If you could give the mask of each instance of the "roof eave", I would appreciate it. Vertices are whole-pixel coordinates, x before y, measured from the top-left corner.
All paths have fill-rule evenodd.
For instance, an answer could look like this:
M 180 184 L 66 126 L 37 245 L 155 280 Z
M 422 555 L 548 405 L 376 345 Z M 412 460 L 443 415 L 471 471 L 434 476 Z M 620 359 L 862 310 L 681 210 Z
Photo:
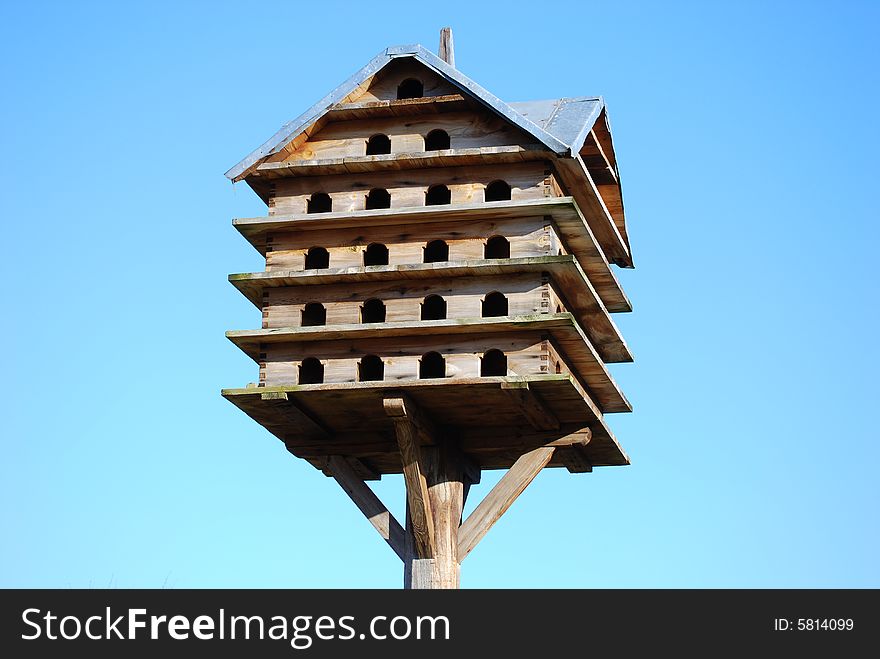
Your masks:
M 369 77 L 379 71 L 391 58 L 390 49 L 385 49 L 373 58 L 361 69 L 295 119 L 284 124 L 272 137 L 226 172 L 225 176 L 234 182 L 240 181 L 248 175 L 253 167 L 263 158 L 272 154 L 292 136 L 297 134 L 305 127 L 315 122 L 331 107 L 347 95 L 356 87 Z
M 581 130 L 570 146 L 570 153 L 574 154 L 579 153 L 585 142 L 587 137 L 598 119 L 605 108 L 605 100 L 601 95 L 598 99 L 598 103 L 585 120 Z

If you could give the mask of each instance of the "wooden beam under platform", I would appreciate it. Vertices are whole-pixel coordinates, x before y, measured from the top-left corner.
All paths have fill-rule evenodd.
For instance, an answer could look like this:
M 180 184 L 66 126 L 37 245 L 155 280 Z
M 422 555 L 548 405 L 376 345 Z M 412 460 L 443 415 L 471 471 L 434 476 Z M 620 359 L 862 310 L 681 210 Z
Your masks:
M 385 412 L 384 401 L 389 391 L 402 392 L 417 405 L 421 414 L 432 422 L 440 436 L 454 438 L 459 449 L 475 465 L 473 470 L 509 468 L 522 453 L 544 446 L 559 447 L 577 445 L 592 467 L 629 464 L 629 460 L 609 429 L 599 408 L 575 378 L 566 374 L 423 380 L 261 387 L 223 390 L 223 395 L 282 441 L 293 454 L 308 460 L 320 468 L 327 456 L 340 454 L 357 459 L 377 474 L 401 474 L 401 461 L 393 420 Z M 526 382 L 529 389 L 561 424 L 557 430 L 536 430 L 519 403 L 501 384 Z M 327 434 L 312 432 L 299 418 L 262 397 L 266 394 L 283 393 L 322 428 Z M 570 467 L 559 453 L 553 456 L 549 467 Z
M 502 382 L 501 387 L 515 402 L 522 410 L 524 415 L 535 430 L 557 430 L 561 425 L 556 417 L 530 388 L 526 380 L 510 381 Z

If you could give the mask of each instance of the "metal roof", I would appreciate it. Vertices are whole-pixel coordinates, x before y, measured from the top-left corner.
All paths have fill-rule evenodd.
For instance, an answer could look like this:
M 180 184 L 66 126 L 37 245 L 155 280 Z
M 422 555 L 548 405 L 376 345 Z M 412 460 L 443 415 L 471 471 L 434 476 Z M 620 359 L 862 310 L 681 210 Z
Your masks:
M 578 151 L 604 105 L 602 98 L 584 97 L 507 104 L 420 45 L 391 46 L 381 52 L 364 67 L 297 118 L 285 124 L 267 141 L 225 173 L 228 178 L 234 181 L 242 180 L 260 160 L 277 152 L 363 83 L 396 58 L 409 57 L 418 61 L 455 85 L 472 97 L 533 136 L 550 150 L 560 156 L 568 156 Z
M 574 97 L 549 100 L 514 102 L 507 104 L 513 109 L 567 145 L 572 153 L 578 152 L 583 145 L 587 135 L 599 117 L 604 105 L 604 99 L 600 97 Z

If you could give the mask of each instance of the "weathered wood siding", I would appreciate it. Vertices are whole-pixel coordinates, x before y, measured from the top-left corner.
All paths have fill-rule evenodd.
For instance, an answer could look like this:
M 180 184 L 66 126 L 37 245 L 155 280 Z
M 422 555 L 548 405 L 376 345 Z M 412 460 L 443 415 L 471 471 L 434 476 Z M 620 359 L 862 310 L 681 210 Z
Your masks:
M 361 311 L 364 302 L 373 299 L 381 300 L 385 304 L 386 322 L 420 321 L 422 304 L 426 296 L 439 295 L 446 301 L 446 317 L 450 319 L 478 318 L 482 316 L 483 301 L 488 293 L 499 292 L 508 300 L 508 315 L 517 316 L 556 312 L 558 296 L 551 290 L 552 284 L 539 274 L 525 273 L 510 277 L 470 277 L 442 280 L 428 280 L 355 284 L 351 285 L 324 285 L 267 289 L 263 310 L 263 328 L 301 327 L 304 305 L 311 303 L 321 303 L 326 309 L 326 325 L 362 323 Z
M 392 154 L 421 152 L 426 150 L 425 138 L 432 130 L 443 130 L 449 135 L 450 143 L 448 148 L 455 149 L 518 145 L 523 146 L 535 144 L 535 139 L 495 114 L 484 112 L 455 112 L 449 113 L 405 117 L 385 117 L 361 120 L 353 120 L 330 123 L 289 154 L 281 153 L 266 160 L 272 162 L 303 160 L 318 160 L 366 155 L 367 142 L 372 135 L 381 134 L 389 136 Z
M 398 60 L 387 65 L 362 89 L 358 89 L 347 97 L 344 102 L 365 102 L 397 99 L 397 92 L 399 84 L 407 78 L 415 78 L 423 82 L 425 97 L 441 96 L 460 93 L 459 89 L 451 83 L 429 70 L 419 63 L 407 58 Z
M 298 384 L 300 363 L 307 357 L 319 358 L 324 367 L 324 383 L 345 383 L 358 381 L 358 364 L 365 355 L 376 355 L 384 361 L 384 381 L 418 379 L 420 358 L 431 351 L 440 353 L 446 361 L 446 378 L 480 377 L 481 356 L 490 349 L 497 349 L 506 353 L 508 375 L 549 374 L 551 361 L 550 344 L 543 335 L 535 333 L 473 335 L 467 338 L 434 336 L 428 338 L 408 337 L 367 339 L 360 341 L 327 341 L 266 345 L 260 365 L 260 383 L 265 386 Z
M 503 236 L 510 243 L 510 258 L 556 255 L 561 243 L 552 225 L 542 217 L 520 219 L 472 222 L 426 223 L 411 227 L 394 225 L 373 227 L 366 231 L 359 228 L 329 229 L 324 231 L 312 230 L 273 234 L 266 260 L 266 271 L 287 270 L 300 271 L 305 269 L 306 253 L 313 247 L 324 247 L 330 254 L 329 268 L 360 267 L 364 266 L 364 252 L 369 244 L 378 243 L 385 245 L 389 252 L 389 265 L 424 263 L 424 249 L 427 243 L 434 240 L 444 240 L 449 246 L 449 261 L 484 259 L 486 242 L 492 236 Z
M 504 180 L 511 188 L 511 198 L 515 200 L 527 200 L 559 195 L 550 170 L 541 162 L 526 162 L 515 164 L 378 172 L 367 174 L 350 174 L 327 176 L 282 178 L 274 181 L 272 195 L 269 201 L 269 214 L 306 214 L 308 200 L 316 191 L 331 196 L 333 212 L 365 210 L 368 192 L 376 188 L 388 190 L 392 208 L 425 206 L 425 199 L 428 188 L 435 185 L 446 185 L 450 191 L 452 204 L 482 203 L 486 186 L 494 180 Z

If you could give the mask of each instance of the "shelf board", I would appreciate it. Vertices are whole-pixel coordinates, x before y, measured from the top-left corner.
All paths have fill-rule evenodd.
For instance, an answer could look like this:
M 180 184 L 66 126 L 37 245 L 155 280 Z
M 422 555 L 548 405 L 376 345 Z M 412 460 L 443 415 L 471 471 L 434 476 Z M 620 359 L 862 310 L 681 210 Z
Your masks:
M 471 204 L 412 207 L 313 214 L 296 214 L 234 219 L 233 225 L 261 254 L 266 255 L 266 235 L 271 232 L 357 228 L 453 221 L 508 220 L 539 216 L 551 218 L 567 249 L 577 260 L 594 286 L 606 308 L 611 312 L 629 312 L 632 307 L 606 258 L 576 203 L 571 196 L 528 200 L 517 200 Z
M 465 99 L 461 94 L 446 95 L 405 99 L 384 100 L 335 104 L 325 115 L 327 122 L 372 119 L 379 117 L 406 116 L 444 113 L 449 112 L 459 112 L 473 107 L 474 103 Z
M 452 340 L 463 335 L 522 332 L 549 333 L 566 363 L 582 380 L 604 412 L 631 412 L 631 406 L 588 339 L 570 313 L 538 314 L 526 316 L 425 321 L 332 325 L 314 327 L 278 328 L 227 331 L 226 336 L 256 362 L 260 361 L 261 344 L 300 343 L 320 341 L 341 341 L 354 342 L 380 338 L 420 336 L 448 337 Z
M 306 160 L 291 160 L 279 162 L 266 162 L 258 166 L 251 176 L 266 179 L 295 176 L 317 176 L 428 168 L 511 163 L 549 159 L 552 155 L 543 144 L 527 144 L 425 151 Z
M 327 284 L 353 284 L 363 282 L 428 279 L 445 279 L 461 277 L 477 277 L 526 273 L 548 273 L 564 298 L 569 311 L 573 314 L 605 362 L 628 362 L 634 360 L 624 339 L 596 291 L 573 256 L 559 256 L 512 259 L 488 259 L 472 261 L 419 264 L 400 266 L 374 266 L 333 270 L 279 271 L 234 274 L 229 277 L 232 284 L 258 308 L 262 309 L 263 291 L 267 288 Z

